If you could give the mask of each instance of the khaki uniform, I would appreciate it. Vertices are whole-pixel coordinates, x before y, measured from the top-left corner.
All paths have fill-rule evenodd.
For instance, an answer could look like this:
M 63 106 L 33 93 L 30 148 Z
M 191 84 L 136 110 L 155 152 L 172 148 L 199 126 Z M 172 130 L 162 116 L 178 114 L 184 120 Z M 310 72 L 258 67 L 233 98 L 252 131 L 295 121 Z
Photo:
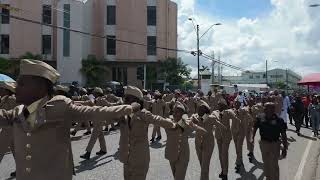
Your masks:
M 103 152 L 107 152 L 106 145 L 106 143 L 103 131 L 103 126 L 105 123 L 102 121 L 94 121 L 93 124 L 93 129 L 92 134 L 88 143 L 86 150 L 87 152 L 91 152 L 97 140 L 99 141 L 100 147 Z M 105 97 L 105 96 L 101 97 L 97 97 L 95 100 L 94 104 L 90 104 L 92 105 L 99 106 L 111 107 L 109 106 L 118 105 L 116 104 L 110 103 Z M 108 117 L 105 117 L 106 120 L 106 125 L 110 124 L 110 122 L 114 122 L 115 120 Z M 93 102 L 91 101 L 87 101 L 88 105 L 91 105 L 89 104 Z
M 0 162 L 2 159 L 4 154 L 6 153 L 14 150 L 13 143 L 13 136 L 12 127 L 2 127 L 0 130 L 0 140 L 1 144 L 0 149 Z M 17 105 L 15 96 L 5 96 L 0 99 L 0 109 L 10 110 L 16 107 Z
M 218 101 L 217 97 L 213 96 L 207 96 L 206 95 L 205 100 L 208 104 L 210 108 L 210 112 L 214 112 L 213 111 L 218 109 L 217 104 L 218 106 Z
M 234 119 L 234 120 L 232 123 L 232 129 L 233 137 L 235 145 L 237 157 L 236 162 L 237 165 L 241 165 L 243 163 L 242 158 L 242 153 L 243 143 L 245 138 L 248 131 L 249 122 L 252 122 L 252 118 L 249 113 L 249 109 L 247 108 L 241 108 L 237 110 L 236 109 L 234 110 L 237 118 L 238 118 L 238 120 Z M 235 126 L 237 126 L 233 128 L 234 124 L 234 122 L 236 123 Z M 240 120 L 240 124 L 238 124 L 239 122 Z
M 157 99 L 159 100 L 155 100 L 152 104 L 152 112 L 154 115 L 158 115 L 162 117 L 165 117 L 166 104 L 164 100 L 162 99 Z M 155 137 L 157 135 L 158 137 L 162 135 L 161 134 L 160 127 L 156 125 L 155 124 L 153 129 L 152 136 L 153 137 Z
M 130 116 L 126 116 L 120 119 L 119 123 L 120 125 L 120 139 L 119 146 L 120 144 L 119 155 L 120 155 L 119 159 L 124 165 L 124 180 L 145 180 L 149 168 L 150 154 L 148 138 L 148 130 L 149 124 L 152 124 L 160 126 L 164 128 L 172 128 L 175 124 L 168 119 L 167 119 L 151 114 L 149 111 L 143 110 Z
M 219 122 L 224 125 L 224 128 L 217 126 L 216 128 L 216 132 L 215 134 L 217 142 L 219 152 L 219 156 L 222 173 L 223 175 L 227 175 L 228 173 L 228 165 L 229 161 L 228 157 L 229 153 L 229 146 L 232 139 L 232 135 L 230 125 L 230 120 L 235 116 L 233 111 L 229 109 L 230 110 L 225 110 L 221 112 L 219 111 L 213 111 L 213 114 L 217 117 L 219 117 Z
M 188 114 L 189 117 L 191 117 L 191 115 L 196 113 L 196 107 L 197 105 L 195 99 L 191 97 L 189 97 L 185 99 L 184 102 L 188 108 L 189 109 Z
M 174 98 L 174 94 L 165 94 L 163 97 L 163 98 L 165 102 L 169 102 Z
M 181 119 L 183 120 L 179 120 L 184 122 L 185 126 L 186 127 L 182 128 L 179 126 L 173 129 L 166 129 L 167 137 L 167 142 L 165 152 L 165 158 L 169 160 L 174 179 L 177 180 L 184 180 L 185 178 L 186 173 L 189 161 L 190 151 L 189 149 L 188 138 L 194 129 L 194 128 L 190 127 L 190 126 L 187 120 Z M 199 135 L 204 135 L 204 132 L 200 131 L 199 130 Z
M 83 124 L 84 126 L 85 127 L 87 131 L 91 131 L 90 123 L 88 120 L 87 122 L 79 123 L 74 127 L 74 131 L 78 131 L 82 129 L 83 129 L 82 126 Z M 72 100 L 77 101 L 89 101 L 90 99 L 88 95 L 85 95 L 81 96 L 76 96 L 72 97 Z
M 57 96 L 50 100 L 46 98 L 42 99 L 34 113 L 28 114 L 26 106 L 21 105 L 10 111 L 0 110 L 0 127 L 6 127 L 13 126 L 13 131 L 17 172 L 16 180 L 71 180 L 73 171 L 71 152 L 70 134 L 69 130 L 72 124 L 71 119 L 81 122 L 91 119 L 98 121 L 105 120 L 105 117 L 110 117 L 115 118 L 129 114 L 132 112 L 131 106 L 120 106 L 108 108 L 106 107 L 91 107 L 74 105 L 71 100 L 63 96 Z
M 259 103 L 255 105 L 251 107 L 250 107 L 249 111 L 252 118 L 250 120 L 252 120 L 248 122 L 248 126 L 246 135 L 247 149 L 249 152 L 253 152 L 254 150 L 254 142 L 251 141 L 251 140 L 253 133 L 253 129 L 256 119 L 256 117 L 260 114 L 264 112 L 264 108 L 262 104 L 260 103 Z
M 151 111 L 151 107 L 152 103 L 151 100 L 152 100 L 150 95 L 148 94 L 149 95 L 144 95 L 143 98 L 143 103 L 144 101 L 143 105 L 144 107 L 143 108 L 149 111 L 150 109 Z
M 281 115 L 283 103 L 283 99 L 282 96 L 278 95 L 279 96 L 273 96 L 274 101 L 275 105 L 275 113 L 279 116 Z
M 200 180 L 209 180 L 209 170 L 211 157 L 214 149 L 215 139 L 213 133 L 213 127 L 214 125 L 219 126 L 218 121 L 217 123 L 218 119 L 215 115 L 211 115 L 206 118 L 198 118 L 199 120 L 198 126 L 199 126 L 203 128 L 208 132 L 206 134 L 196 133 L 195 141 L 195 145 L 198 158 L 200 163 L 201 169 L 201 176 Z

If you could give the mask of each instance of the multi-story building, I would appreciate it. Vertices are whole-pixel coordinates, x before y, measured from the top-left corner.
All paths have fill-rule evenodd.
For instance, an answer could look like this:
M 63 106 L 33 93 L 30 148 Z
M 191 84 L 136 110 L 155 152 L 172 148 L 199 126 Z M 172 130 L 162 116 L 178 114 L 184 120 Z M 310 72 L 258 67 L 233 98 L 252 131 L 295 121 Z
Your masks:
M 0 28 L 1 41 L 0 56 L 12 59 L 17 59 L 28 51 L 34 54 L 41 54 L 43 59 L 58 69 L 61 74 L 60 83 L 70 83 L 77 80 L 80 84 L 85 84 L 85 79 L 81 73 L 82 60 L 93 54 L 98 59 L 103 61 L 105 65 L 109 70 L 106 80 L 112 80 L 119 81 L 126 85 L 130 84 L 142 87 L 143 81 L 137 77 L 138 70 L 149 64 L 156 64 L 160 61 L 170 57 L 177 57 L 177 51 L 169 51 L 165 49 L 177 49 L 177 4 L 168 0 L 142 0 L 136 1 L 114 0 L 30 0 L 26 1 L 16 0 L 2 0 L 0 4 L 8 4 L 12 9 L 9 10 L 5 8 L 0 9 L 2 14 Z M 7 15 L 15 16 L 10 18 Z

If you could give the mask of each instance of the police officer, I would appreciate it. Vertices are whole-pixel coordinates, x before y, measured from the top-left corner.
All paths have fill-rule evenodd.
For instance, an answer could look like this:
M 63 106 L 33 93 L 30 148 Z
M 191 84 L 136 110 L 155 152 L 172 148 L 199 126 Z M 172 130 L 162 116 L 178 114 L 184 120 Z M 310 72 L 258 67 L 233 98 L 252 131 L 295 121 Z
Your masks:
M 12 109 L 18 105 L 16 102 L 15 93 L 16 83 L 14 82 L 0 82 L 0 109 L 3 109 L 8 110 Z M 0 163 L 5 153 L 12 151 L 14 157 L 14 153 L 13 134 L 11 126 L 6 128 L 1 128 L 0 131 L 0 140 L 1 144 L 0 149 Z M 12 172 L 9 176 L 14 177 L 16 176 L 16 172 Z
M 20 69 L 20 75 L 17 82 L 16 95 L 17 103 L 24 104 L 14 108 L 13 110 L 9 111 L 2 109 L 0 111 L 0 127 L 13 127 L 13 133 L 15 157 L 17 170 L 17 180 L 36 180 L 40 179 L 53 180 L 71 180 L 73 172 L 72 158 L 70 136 L 71 118 L 79 122 L 86 121 L 90 119 L 97 121 L 103 121 L 107 117 L 115 118 L 132 113 L 132 106 L 98 107 L 78 106 L 73 104 L 72 101 L 64 96 L 56 96 L 52 98 L 53 90 L 53 84 L 57 82 L 59 74 L 53 67 L 41 61 L 33 60 L 21 60 Z
M 285 158 L 287 154 L 288 143 L 286 133 L 286 126 L 283 120 L 276 115 L 275 108 L 275 103 L 266 103 L 265 106 L 264 113 L 259 115 L 258 116 L 254 127 L 254 131 L 252 140 L 253 142 L 257 129 L 259 129 L 261 138 L 260 144 L 260 148 L 264 165 L 264 172 L 267 180 L 279 180 L 279 165 L 278 163 L 280 155 L 280 145 L 282 141 L 283 147 L 282 152 L 282 157 Z

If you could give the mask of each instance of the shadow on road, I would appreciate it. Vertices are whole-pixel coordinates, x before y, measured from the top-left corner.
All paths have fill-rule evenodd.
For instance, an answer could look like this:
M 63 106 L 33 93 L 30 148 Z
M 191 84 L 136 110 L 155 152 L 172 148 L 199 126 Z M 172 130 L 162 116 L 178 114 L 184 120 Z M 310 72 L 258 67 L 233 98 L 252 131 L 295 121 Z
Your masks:
M 262 163 L 258 161 L 254 158 L 253 161 L 254 166 L 248 171 L 246 171 L 243 167 L 243 171 L 240 173 L 241 177 L 241 178 L 236 179 L 239 180 L 263 180 L 264 178 L 264 173 L 261 174 L 258 178 L 252 173 L 258 169 L 263 169 L 263 163 Z
M 150 147 L 156 149 L 162 148 L 166 146 L 166 144 L 163 144 L 158 141 L 154 141 L 156 142 L 150 143 Z
M 109 160 L 103 163 L 97 164 L 101 161 L 107 158 L 113 157 L 115 155 L 110 155 L 106 156 L 102 158 L 100 157 L 102 156 L 96 156 L 92 158 L 89 160 L 87 160 L 81 161 L 79 166 L 75 166 L 75 172 L 76 174 L 79 173 L 89 170 L 91 170 L 103 165 L 104 165 L 111 162 L 113 160 Z

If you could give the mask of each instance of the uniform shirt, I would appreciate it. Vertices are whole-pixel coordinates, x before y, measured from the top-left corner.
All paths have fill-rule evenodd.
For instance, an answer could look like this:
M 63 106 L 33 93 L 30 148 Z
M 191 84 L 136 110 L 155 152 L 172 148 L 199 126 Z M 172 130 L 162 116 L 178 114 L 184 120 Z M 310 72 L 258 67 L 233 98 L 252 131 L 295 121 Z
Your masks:
M 43 97 L 42 99 L 40 99 L 32 103 L 31 105 L 27 106 L 27 109 L 29 114 L 26 120 L 26 121 L 30 123 L 31 127 L 35 127 L 34 126 L 36 119 L 37 114 L 36 112 L 39 107 L 41 103 L 44 99 Z
M 281 133 L 286 131 L 286 125 L 282 119 L 280 118 L 275 114 L 272 117 L 272 119 L 267 119 L 264 113 L 259 115 L 258 116 L 255 124 L 255 128 L 260 129 L 260 132 L 261 140 L 272 142 L 280 141 L 279 140 L 279 138 Z

